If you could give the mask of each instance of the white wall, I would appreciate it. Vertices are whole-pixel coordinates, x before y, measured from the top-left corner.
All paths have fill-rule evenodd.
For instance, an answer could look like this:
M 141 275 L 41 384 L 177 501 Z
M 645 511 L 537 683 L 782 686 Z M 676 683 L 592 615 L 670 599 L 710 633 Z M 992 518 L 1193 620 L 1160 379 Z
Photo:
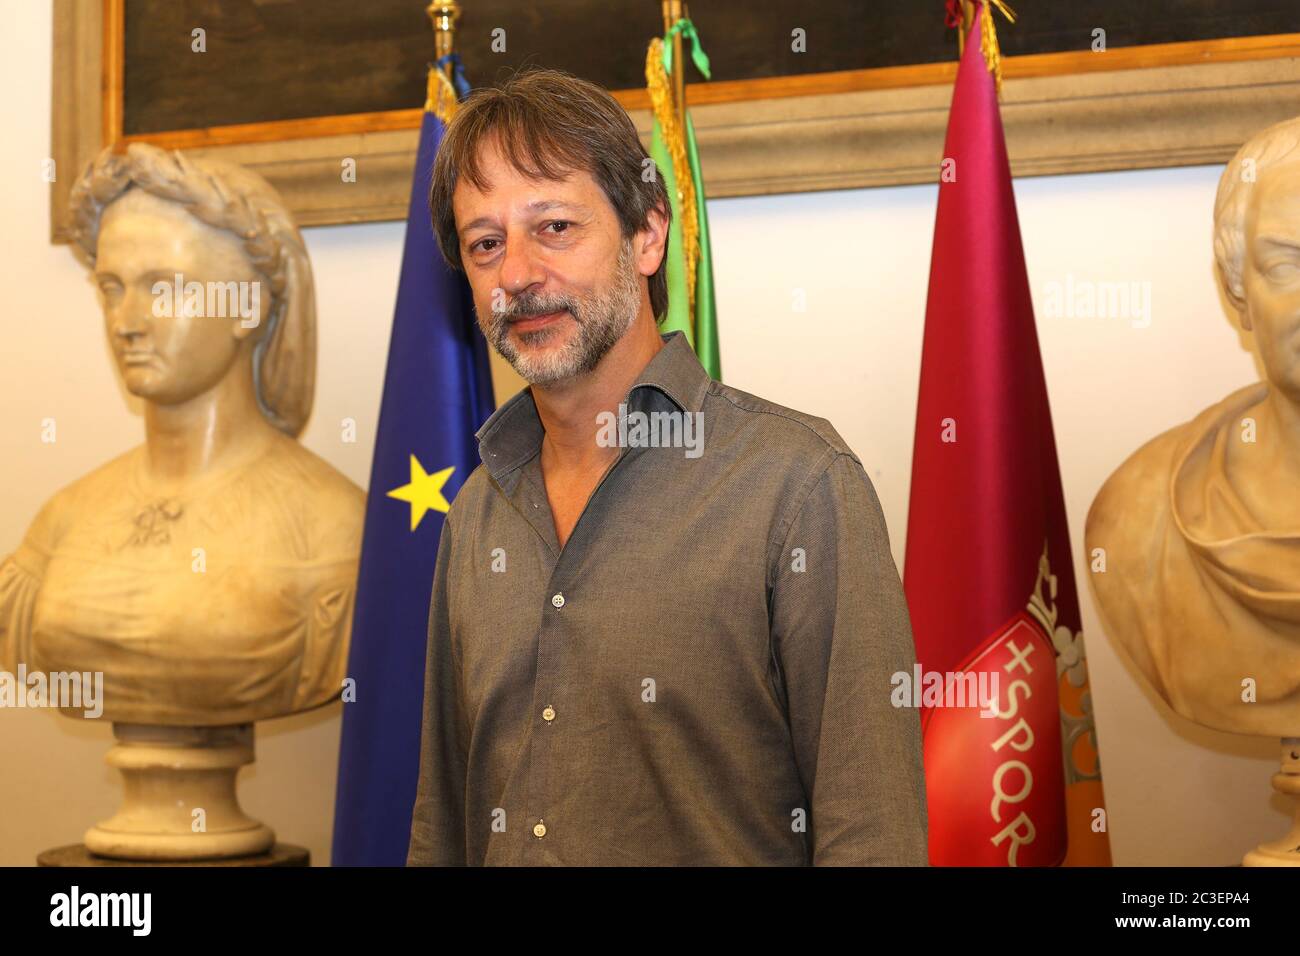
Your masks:
M 725 378 L 738 387 L 830 419 L 867 464 L 879 491 L 901 568 L 920 349 L 936 191 L 930 186 L 710 201 Z M 1258 376 L 1243 338 L 1234 333 L 1213 284 L 1210 221 L 1218 169 L 1196 168 L 1025 180 L 1016 184 L 1029 269 L 1038 303 L 1048 282 L 1067 279 L 1151 282 L 1154 319 L 1144 330 L 1122 319 L 1048 319 L 1040 309 L 1039 325 L 1080 582 L 1083 520 L 1093 494 L 1110 471 L 1139 444 Z M 15 547 L 38 508 L 52 492 L 142 439 L 141 417 L 112 372 L 93 286 L 68 249 L 48 244 L 47 191 L 39 169 L 49 150 L 50 0 L 3 0 L 0 87 L 6 91 L 7 148 L 0 153 L 0 291 L 7 314 L 0 365 L 0 555 Z M 1286 830 L 1281 801 L 1270 797 L 1269 778 L 1276 768 L 1276 742 L 1206 732 L 1169 713 L 1115 654 L 1085 590 L 1084 616 L 1115 861 L 1127 864 L 1229 864 L 1260 840 Z M 364 487 L 367 480 L 400 254 L 400 223 L 311 229 L 307 233 L 318 285 L 320 346 L 316 410 L 303 442 Z M 109 725 L 73 721 L 48 712 L 0 711 L 0 865 L 27 865 L 41 849 L 78 841 L 87 825 L 112 813 L 121 788 L 102 760 L 112 736 Z M 258 726 L 258 763 L 240 777 L 244 807 L 276 828 L 281 839 L 310 847 L 316 864 L 328 863 L 340 713 L 338 704 L 314 713 Z M 348 416 L 360 423 L 357 444 L 342 444 L 337 423 Z M 40 422 L 57 419 L 58 443 L 40 443 Z M 796 288 L 805 290 L 806 312 L 794 311 Z

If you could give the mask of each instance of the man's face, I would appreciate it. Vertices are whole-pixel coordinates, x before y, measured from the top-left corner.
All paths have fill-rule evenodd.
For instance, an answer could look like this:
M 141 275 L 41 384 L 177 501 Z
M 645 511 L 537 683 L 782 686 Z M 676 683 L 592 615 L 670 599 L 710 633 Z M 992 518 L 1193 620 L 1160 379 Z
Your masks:
M 1246 260 L 1243 275 L 1247 321 L 1255 334 L 1256 344 L 1268 381 L 1295 402 L 1300 403 L 1300 163 L 1293 162 L 1264 172 L 1253 190 L 1246 231 Z
M 643 311 L 649 312 L 648 287 L 643 277 L 654 273 L 659 261 L 634 253 L 632 240 L 622 238 L 617 214 L 597 182 L 585 171 L 574 171 L 564 181 L 530 180 L 513 168 L 489 140 L 483 147 L 479 165 L 489 188 L 481 192 L 462 176 L 454 190 L 453 205 L 465 271 L 473 293 L 478 320 L 486 338 L 527 382 L 549 386 L 591 371 Z

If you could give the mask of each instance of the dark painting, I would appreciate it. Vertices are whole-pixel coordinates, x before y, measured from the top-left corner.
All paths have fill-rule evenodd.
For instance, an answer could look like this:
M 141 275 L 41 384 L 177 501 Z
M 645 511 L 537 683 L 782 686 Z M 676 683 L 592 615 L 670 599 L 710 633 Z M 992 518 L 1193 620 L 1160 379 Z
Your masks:
M 125 0 L 124 133 L 137 134 L 201 127 L 416 108 L 425 102 L 425 71 L 433 51 L 433 33 L 420 0 Z M 689 6 L 717 80 L 741 80 L 945 61 L 955 58 L 955 38 L 945 26 L 942 0 L 807 0 L 799 5 L 775 0 L 698 0 Z M 565 69 L 615 90 L 644 87 L 644 55 L 650 38 L 663 32 L 659 0 L 460 0 L 464 12 L 456 39 L 471 85 L 489 84 L 528 64 Z M 997 24 L 1003 51 L 1009 55 L 1089 50 L 1097 27 L 1105 30 L 1108 47 L 1300 32 L 1300 0 L 1080 0 L 1068 3 L 1008 0 L 1021 16 L 1017 25 Z M 205 30 L 206 53 L 192 52 L 192 30 Z M 806 52 L 792 51 L 792 30 L 805 30 Z M 493 31 L 504 30 L 505 52 L 492 52 Z

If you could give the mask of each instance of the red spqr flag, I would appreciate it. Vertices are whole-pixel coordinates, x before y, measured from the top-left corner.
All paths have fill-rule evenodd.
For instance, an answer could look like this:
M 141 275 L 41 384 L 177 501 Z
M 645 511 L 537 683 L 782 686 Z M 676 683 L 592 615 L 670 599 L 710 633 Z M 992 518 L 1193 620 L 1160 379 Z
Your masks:
M 920 377 L 904 577 L 922 680 L 937 696 L 921 695 L 932 865 L 1108 865 L 1110 860 L 1070 544 L 1051 419 L 995 83 L 981 50 L 981 18 L 991 14 L 978 0 L 955 85 L 940 182 Z

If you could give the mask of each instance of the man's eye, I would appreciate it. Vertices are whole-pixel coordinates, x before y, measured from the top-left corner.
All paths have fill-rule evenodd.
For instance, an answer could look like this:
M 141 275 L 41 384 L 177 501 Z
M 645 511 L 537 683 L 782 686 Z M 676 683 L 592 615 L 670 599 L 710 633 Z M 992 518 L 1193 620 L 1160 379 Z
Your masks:
M 564 232 L 570 224 L 568 221 L 552 221 L 547 224 L 545 228 L 553 230 L 553 234 L 558 234 Z
M 486 252 L 491 250 L 491 249 L 498 240 L 492 239 L 482 239 L 472 247 L 472 251 L 481 251 Z
M 1297 264 L 1293 262 L 1282 262 L 1273 265 L 1266 270 L 1267 277 L 1278 280 L 1289 279 L 1297 273 Z

